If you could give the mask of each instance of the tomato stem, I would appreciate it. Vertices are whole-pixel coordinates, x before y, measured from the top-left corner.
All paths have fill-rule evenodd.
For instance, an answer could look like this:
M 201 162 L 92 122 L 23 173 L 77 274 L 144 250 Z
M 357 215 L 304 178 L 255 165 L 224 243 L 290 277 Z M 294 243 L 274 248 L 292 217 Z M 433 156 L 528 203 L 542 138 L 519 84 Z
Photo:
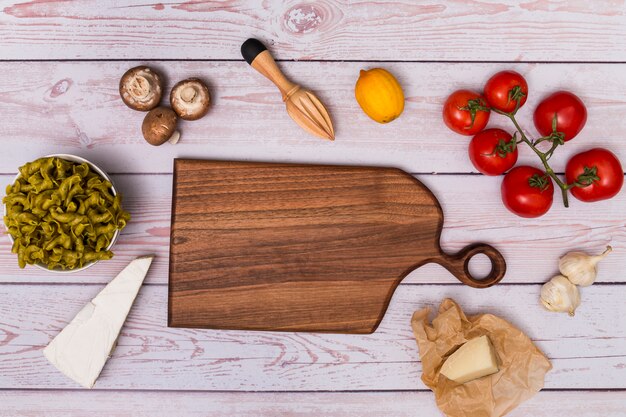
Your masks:
M 515 117 L 515 112 L 509 113 L 501 111 L 497 109 L 491 109 L 495 112 L 503 115 L 509 118 L 519 133 L 521 140 L 527 144 L 537 155 L 540 159 L 545 169 L 547 175 L 551 177 L 561 190 L 562 194 L 563 203 L 565 207 L 569 207 L 568 196 L 568 191 L 571 187 L 566 184 L 559 178 L 551 167 L 548 162 L 557 147 L 563 143 L 562 133 L 558 132 L 554 132 L 548 137 L 541 138 L 534 142 L 528 139 Z M 551 148 L 545 153 L 540 151 L 535 145 L 545 140 L 550 140 L 552 144 Z
M 575 181 L 567 186 L 569 190 L 574 187 L 578 187 L 583 188 L 591 185 L 593 182 L 601 180 L 600 179 L 597 174 L 597 167 L 595 166 L 592 167 L 584 166 L 584 170 L 582 174 L 579 175 Z
M 554 143 L 553 141 L 551 148 L 545 153 L 547 161 L 548 160 L 552 157 L 552 156 L 554 152 L 559 145 L 559 143 L 555 141 Z
M 459 110 L 464 110 L 470 112 L 471 125 L 467 128 L 470 129 L 474 126 L 476 114 L 479 111 L 485 111 L 489 113 L 490 109 L 485 102 L 480 98 L 475 99 L 467 100 L 467 105 L 459 108 Z

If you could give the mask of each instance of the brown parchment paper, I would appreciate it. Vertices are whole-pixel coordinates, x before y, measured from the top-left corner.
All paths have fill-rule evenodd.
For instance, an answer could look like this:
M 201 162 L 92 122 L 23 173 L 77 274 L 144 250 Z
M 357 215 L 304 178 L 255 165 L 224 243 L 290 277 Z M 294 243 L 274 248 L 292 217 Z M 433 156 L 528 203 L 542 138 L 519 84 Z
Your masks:
M 411 322 L 418 346 L 423 369 L 422 380 L 435 394 L 437 405 L 444 414 L 450 417 L 497 417 L 505 415 L 543 388 L 545 375 L 552 367 L 549 361 L 524 333 L 506 321 L 492 314 L 484 314 L 467 317 L 453 299 L 444 299 L 439 308 L 439 313 L 430 324 L 428 320 L 430 307 L 414 312 Z M 497 353 L 499 372 L 463 384 L 459 384 L 444 377 L 439 371 L 445 359 L 466 341 L 483 335 L 488 335 Z

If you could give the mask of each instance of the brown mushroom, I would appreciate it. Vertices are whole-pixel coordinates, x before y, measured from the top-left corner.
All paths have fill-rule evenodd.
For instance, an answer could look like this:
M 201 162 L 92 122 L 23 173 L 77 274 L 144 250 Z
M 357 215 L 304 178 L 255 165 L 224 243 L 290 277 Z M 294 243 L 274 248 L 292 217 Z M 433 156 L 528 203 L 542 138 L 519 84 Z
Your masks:
M 177 119 L 176 113 L 170 108 L 161 106 L 153 109 L 146 115 L 142 124 L 142 132 L 145 139 L 150 145 L 159 146 L 168 141 L 174 145 L 180 139 L 180 133 L 176 131 Z
M 202 118 L 208 112 L 210 97 L 208 88 L 204 82 L 196 78 L 191 78 L 179 82 L 171 89 L 170 100 L 171 106 L 178 116 L 185 120 L 196 120 Z
M 140 111 L 148 111 L 159 105 L 162 95 L 162 83 L 160 75 L 152 69 L 146 66 L 140 66 L 129 69 L 120 79 L 119 88 L 120 95 L 123 101 L 129 108 Z

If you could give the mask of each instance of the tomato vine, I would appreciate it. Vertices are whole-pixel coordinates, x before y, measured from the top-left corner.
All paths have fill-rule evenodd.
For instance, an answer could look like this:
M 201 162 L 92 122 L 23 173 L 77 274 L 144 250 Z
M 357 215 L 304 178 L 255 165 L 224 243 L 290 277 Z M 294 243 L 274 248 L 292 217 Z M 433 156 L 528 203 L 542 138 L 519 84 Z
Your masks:
M 520 98 L 518 95 L 516 108 L 510 113 L 501 111 L 495 108 L 491 108 L 492 111 L 505 116 L 509 118 L 515 127 L 520 137 L 519 143 L 525 143 L 534 151 L 541 161 L 548 176 L 554 180 L 561 190 L 563 202 L 565 207 L 569 207 L 568 190 L 574 186 L 566 183 L 559 178 L 549 164 L 549 160 L 558 146 L 564 144 L 564 137 L 563 133 L 557 131 L 556 114 L 553 123 L 553 132 L 548 136 L 542 137 L 533 141 L 528 138 L 516 119 L 515 116 L 520 106 Z M 553 144 L 547 152 L 542 152 L 536 145 L 544 141 L 548 141 Z M 579 183 L 583 186 L 589 185 L 596 180 L 600 180 L 596 175 L 595 179 L 584 181 Z

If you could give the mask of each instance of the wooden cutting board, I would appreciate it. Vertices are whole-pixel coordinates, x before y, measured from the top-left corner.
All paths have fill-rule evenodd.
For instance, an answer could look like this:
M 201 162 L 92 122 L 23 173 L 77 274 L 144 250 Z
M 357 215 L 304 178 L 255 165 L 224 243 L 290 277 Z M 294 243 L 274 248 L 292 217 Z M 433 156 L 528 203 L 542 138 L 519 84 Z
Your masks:
M 439 240 L 443 219 L 442 209 L 430 190 L 410 175 L 398 169 L 367 167 L 297 165 L 176 159 L 174 163 L 174 175 L 170 254 L 168 325 L 172 327 L 353 333 L 372 333 L 381 321 L 396 287 L 407 274 L 425 263 L 434 262 L 443 266 L 466 285 L 481 288 L 490 286 L 501 280 L 505 273 L 505 261 L 498 251 L 484 243 L 471 245 L 450 256 L 441 250 Z M 468 260 L 477 253 L 485 253 L 492 260 L 492 270 L 484 280 L 475 280 L 468 272 Z

